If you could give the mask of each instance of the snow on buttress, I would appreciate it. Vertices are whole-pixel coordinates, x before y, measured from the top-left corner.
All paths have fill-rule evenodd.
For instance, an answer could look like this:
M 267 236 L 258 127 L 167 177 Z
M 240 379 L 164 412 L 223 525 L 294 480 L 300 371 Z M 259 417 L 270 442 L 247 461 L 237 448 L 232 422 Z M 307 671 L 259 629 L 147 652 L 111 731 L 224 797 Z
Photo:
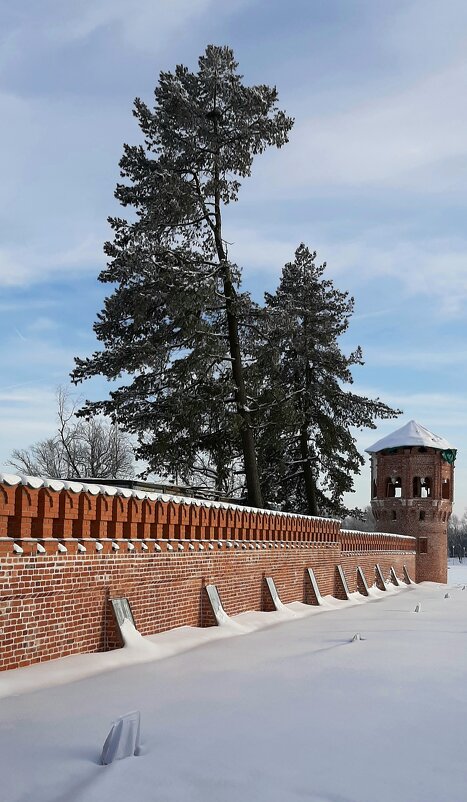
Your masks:
M 395 802 L 465 802 L 467 781 L 464 729 L 467 718 L 467 615 L 467 565 L 450 566 L 449 603 L 444 599 L 448 587 L 434 583 L 398 588 L 389 586 L 386 592 L 371 588 L 369 601 L 355 593 L 350 603 L 326 598 L 324 608 L 309 608 L 297 602 L 276 613 L 245 613 L 232 619 L 247 635 L 228 625 L 201 630 L 185 627 L 145 639 L 130 625 L 124 627 L 125 648 L 114 652 L 77 656 L 0 674 L 0 728 L 1 802 L 129 802 L 304 802 Z M 99 765 L 100 750 L 113 720 L 130 710 L 141 710 L 141 754 L 106 766 Z M 422 603 L 423 614 L 412 615 L 417 601 Z M 350 642 L 356 632 L 362 636 L 358 644 Z

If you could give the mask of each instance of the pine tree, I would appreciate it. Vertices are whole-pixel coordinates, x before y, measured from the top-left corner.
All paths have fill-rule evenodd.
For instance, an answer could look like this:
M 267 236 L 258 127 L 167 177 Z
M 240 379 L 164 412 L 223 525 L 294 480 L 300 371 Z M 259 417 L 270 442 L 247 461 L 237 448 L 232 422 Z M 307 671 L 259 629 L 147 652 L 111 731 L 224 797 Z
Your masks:
M 400 414 L 377 399 L 370 399 L 351 392 L 352 366 L 364 364 L 360 347 L 348 355 L 343 354 L 338 341 L 347 329 L 354 306 L 353 298 L 335 288 L 331 280 L 324 278 L 325 265 L 315 265 L 315 255 L 302 243 L 295 253 L 295 260 L 284 267 L 277 291 L 273 294 L 266 293 L 262 322 L 262 338 L 257 346 L 257 362 L 252 370 L 258 390 L 258 408 L 262 408 L 264 420 L 258 432 L 258 449 L 263 488 L 266 499 L 284 508 L 311 514 L 346 514 L 341 497 L 353 488 L 353 477 L 364 463 L 350 429 L 375 428 L 375 419 L 391 418 Z
M 230 48 L 209 46 L 199 60 L 199 72 L 193 73 L 183 66 L 161 74 L 152 111 L 141 99 L 135 99 L 134 114 L 144 135 L 144 145 L 125 146 L 120 166 L 125 183 L 118 184 L 115 195 L 122 205 L 134 210 L 130 219 L 110 218 L 115 238 L 104 247 L 109 261 L 98 280 L 116 285 L 93 329 L 104 348 L 86 359 L 77 359 L 72 377 L 76 383 L 100 373 L 112 381 L 123 376 L 129 381 L 100 402 L 87 402 L 82 414 L 102 412 L 118 420 L 125 430 L 138 435 L 137 457 L 146 460 L 152 471 L 187 478 L 201 456 L 217 445 L 215 460 L 226 461 L 240 453 L 243 460 L 249 504 L 259 507 L 262 503 L 253 430 L 244 373 L 243 326 L 248 319 L 252 301 L 240 289 L 240 269 L 229 259 L 222 219 L 224 207 L 237 199 L 242 179 L 250 175 L 253 158 L 271 145 L 282 147 L 294 122 L 277 108 L 277 90 L 263 85 L 245 87 Z M 234 453 L 222 454 L 218 446 L 222 437 Z

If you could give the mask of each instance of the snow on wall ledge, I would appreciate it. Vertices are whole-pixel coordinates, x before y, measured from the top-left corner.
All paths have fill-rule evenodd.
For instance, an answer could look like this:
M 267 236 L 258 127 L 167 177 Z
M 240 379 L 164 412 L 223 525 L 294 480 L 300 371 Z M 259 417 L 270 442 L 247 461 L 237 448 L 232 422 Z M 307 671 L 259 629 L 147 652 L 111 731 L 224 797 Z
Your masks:
M 264 576 L 273 576 L 283 602 L 301 601 L 315 603 L 307 580 L 306 568 L 313 568 L 322 594 L 340 595 L 340 581 L 335 567 L 342 565 L 351 591 L 357 590 L 357 565 L 362 569 L 369 585 L 374 583 L 376 562 L 389 579 L 391 566 L 402 580 L 404 566 L 415 576 L 415 538 L 391 534 L 343 531 L 338 520 L 290 514 L 119 488 L 0 474 L 0 669 L 12 668 L 71 654 L 111 649 L 120 646 L 109 602 L 111 598 L 127 596 L 138 628 L 144 635 L 183 625 L 201 626 L 213 623 L 203 590 L 206 584 L 217 584 L 227 614 L 265 609 Z
M 167 494 L 162 494 L 153 492 L 108 485 L 37 477 L 23 474 L 8 474 L 0 472 L 0 483 L 12 487 L 22 485 L 34 489 L 43 488 L 58 492 L 64 490 L 76 494 L 84 492 L 93 495 L 121 496 L 141 500 L 147 500 L 155 502 L 159 500 L 181 504 L 200 506 L 211 508 L 239 510 L 250 512 L 267 512 L 272 515 L 278 515 L 295 518 L 310 518 L 307 516 L 286 512 L 266 510 L 260 510 L 242 505 Z M 328 521 L 333 520 L 336 524 L 341 522 L 337 519 L 333 519 L 318 517 L 313 517 L 314 520 Z

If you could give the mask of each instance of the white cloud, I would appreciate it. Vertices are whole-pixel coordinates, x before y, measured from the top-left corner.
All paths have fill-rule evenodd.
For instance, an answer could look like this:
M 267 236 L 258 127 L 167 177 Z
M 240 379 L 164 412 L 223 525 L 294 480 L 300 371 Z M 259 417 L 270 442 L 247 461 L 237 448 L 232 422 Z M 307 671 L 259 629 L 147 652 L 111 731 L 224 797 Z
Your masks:
M 24 99 L 0 92 L 0 117 L 10 120 L 10 125 L 0 127 L 0 169 L 2 176 L 0 224 L 4 233 L 0 247 L 0 286 L 18 286 L 92 266 L 95 274 L 104 263 L 102 245 L 108 232 L 105 216 L 114 209 L 112 195 L 121 145 L 116 143 L 110 132 L 115 129 L 117 113 L 111 105 L 103 101 L 98 114 L 94 102 L 77 107 L 74 99 Z M 106 160 L 97 155 L 105 152 Z
M 377 242 L 372 242 L 376 232 L 368 232 L 368 238 L 333 242 L 315 226 L 312 241 L 306 237 L 308 231 L 302 230 L 301 237 L 286 225 L 282 237 L 265 227 L 256 229 L 234 225 L 227 228 L 231 258 L 243 267 L 246 276 L 265 277 L 268 289 L 273 289 L 284 264 L 294 258 L 294 251 L 302 239 L 317 250 L 317 263 L 327 262 L 329 275 L 335 278 L 338 285 L 342 284 L 342 276 L 354 294 L 359 287 L 368 287 L 384 278 L 394 281 L 392 286 L 385 286 L 386 302 L 393 308 L 400 307 L 401 301 L 417 299 L 430 302 L 430 308 L 438 317 L 448 320 L 462 314 L 467 304 L 467 241 L 456 239 L 426 238 L 422 241 L 395 239 L 393 231 L 377 231 Z M 367 306 L 364 316 L 388 314 L 388 310 L 374 310 Z M 391 359 L 391 354 L 387 353 L 384 358 Z M 413 359 L 409 353 L 406 359 Z
M 136 47 L 151 47 L 152 52 L 179 29 L 189 25 L 216 3 L 212 0 L 136 0 L 129 11 L 127 0 L 80 0 L 72 5 L 61 6 L 67 13 L 49 28 L 48 34 L 52 40 L 71 41 L 87 37 L 102 27 L 116 24 L 120 25 L 123 38 Z
M 393 289 L 388 292 L 389 296 L 396 299 L 401 297 L 424 300 L 428 299 L 439 317 L 450 318 L 461 314 L 467 302 L 467 242 L 453 239 L 431 239 L 427 237 L 421 242 L 416 240 L 410 241 L 400 238 L 397 242 L 390 241 L 371 244 L 370 234 L 367 241 L 361 240 L 323 246 L 333 273 L 348 273 L 361 284 L 387 277 L 394 279 Z
M 230 258 L 244 270 L 245 275 L 253 273 L 275 275 L 279 275 L 284 264 L 294 259 L 295 250 L 299 243 L 285 232 L 283 237 L 279 237 L 275 234 L 263 229 L 245 227 L 233 224 L 225 227 L 225 235 L 229 242 L 228 254 Z
M 17 246 L 0 249 L 0 286 L 23 286 L 46 281 L 54 277 L 60 278 L 63 274 L 70 278 L 78 269 L 80 274 L 87 270 L 97 276 L 99 265 L 103 266 L 104 260 L 102 253 L 102 241 L 98 241 L 96 237 L 88 236 L 82 241 L 58 251 L 53 249 L 53 244 L 50 251 L 43 245 L 31 244 L 31 247 Z
M 446 0 L 442 3 L 437 0 L 405 0 L 398 9 L 392 11 L 389 25 L 385 27 L 384 36 L 385 46 L 389 49 L 396 63 L 419 64 L 424 70 L 429 56 L 430 63 L 435 62 L 442 65 L 465 51 L 465 32 L 467 24 L 467 7 L 464 0 Z
M 48 298 L 30 299 L 26 299 L 22 296 L 21 300 L 0 302 L 0 313 L 4 314 L 20 312 L 45 309 L 56 306 L 59 302 L 57 300 Z
M 450 439 L 458 441 L 460 438 L 467 446 L 467 438 L 463 432 L 467 424 L 467 411 L 465 407 L 465 399 L 461 396 L 438 393 L 414 393 L 404 394 L 403 392 L 391 393 L 384 392 L 384 401 L 390 405 L 397 406 L 403 410 L 403 414 L 400 419 L 387 422 L 378 426 L 378 431 L 383 428 L 388 433 L 402 426 L 404 422 L 414 419 L 438 434 L 448 437 L 449 433 L 456 432 L 455 436 Z M 368 445 L 380 438 L 365 434 L 364 438 Z
M 465 59 L 437 73 L 412 81 L 412 85 L 398 91 L 387 89 L 383 96 L 370 97 L 349 109 L 310 117 L 297 122 L 291 134 L 290 144 L 279 153 L 266 156 L 257 167 L 258 188 L 264 195 L 277 190 L 288 196 L 298 193 L 312 195 L 334 187 L 386 186 L 433 193 L 446 186 L 464 190 L 464 180 L 452 175 L 451 162 L 467 158 L 467 110 L 461 102 L 467 82 L 467 63 Z M 445 175 L 439 165 L 445 165 Z
M 220 4 L 213 0 L 136 0 L 129 6 L 127 0 L 76 0 L 72 3 L 57 3 L 52 0 L 47 0 L 41 6 L 39 19 L 34 13 L 34 7 L 28 19 L 21 17 L 19 27 L 14 27 L 4 35 L 5 47 L 4 60 L 17 56 L 27 40 L 34 49 L 41 41 L 49 48 L 88 39 L 102 29 L 114 28 L 118 38 L 136 50 L 148 52 L 153 56 L 170 44 L 177 35 L 190 32 L 199 23 L 205 23 L 215 13 L 217 20 L 230 16 L 246 5 L 251 4 L 252 0 L 229 0 L 229 3 Z
M 59 324 L 53 319 L 49 317 L 44 316 L 40 316 L 33 321 L 28 325 L 28 332 L 36 334 L 45 333 L 54 331 L 59 328 Z
M 19 404 L 30 403 L 38 398 L 36 390 L 23 390 L 22 392 L 9 390 L 0 391 L 0 404 Z
M 3 336 L 0 357 L 0 377 L 3 377 L 3 382 L 0 381 L 0 392 L 4 392 L 7 387 L 15 387 L 23 384 L 26 375 L 31 383 L 42 376 L 44 382 L 53 382 L 68 381 L 68 374 L 74 366 L 73 357 L 77 354 L 73 348 L 62 345 L 59 338 L 42 339 L 36 334 L 26 336 L 13 330 L 8 332 Z M 26 365 L 28 370 L 23 370 Z
M 447 349 L 430 349 L 422 350 L 418 348 L 413 348 L 401 350 L 392 348 L 387 340 L 379 347 L 371 346 L 364 346 L 364 361 L 367 366 L 372 366 L 410 368 L 412 370 L 422 370 L 432 374 L 434 369 L 450 367 L 461 367 L 467 365 L 467 349 L 461 347 L 453 350 Z
M 361 321 L 371 319 L 385 317 L 399 311 L 394 305 L 385 309 L 381 309 L 377 310 L 354 314 L 352 317 L 353 322 L 357 321 Z
M 19 390 L 0 390 L 0 470 L 11 470 L 7 464 L 13 450 L 27 447 L 38 440 L 52 435 L 56 427 L 55 416 L 56 404 L 53 391 L 38 385 L 23 388 Z

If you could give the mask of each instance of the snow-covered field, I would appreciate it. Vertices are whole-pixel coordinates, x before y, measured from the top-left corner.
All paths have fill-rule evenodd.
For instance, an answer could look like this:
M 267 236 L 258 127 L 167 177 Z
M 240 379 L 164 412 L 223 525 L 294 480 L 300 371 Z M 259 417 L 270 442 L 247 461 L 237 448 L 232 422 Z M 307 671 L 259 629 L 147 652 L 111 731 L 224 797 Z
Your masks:
M 329 600 L 324 611 L 294 603 L 281 613 L 250 613 L 236 617 L 234 625 L 200 631 L 187 628 L 144 639 L 130 633 L 128 647 L 117 652 L 73 657 L 0 675 L 0 802 L 240 802 L 376 802 L 464 802 L 467 798 L 467 590 L 466 564 L 450 567 L 449 588 L 430 583 L 385 593 L 376 591 L 369 602 L 356 595 L 348 604 Z M 103 766 L 99 765 L 100 752 L 111 723 L 117 716 L 135 709 L 141 711 L 142 755 Z M 350 641 L 358 631 L 363 640 Z

